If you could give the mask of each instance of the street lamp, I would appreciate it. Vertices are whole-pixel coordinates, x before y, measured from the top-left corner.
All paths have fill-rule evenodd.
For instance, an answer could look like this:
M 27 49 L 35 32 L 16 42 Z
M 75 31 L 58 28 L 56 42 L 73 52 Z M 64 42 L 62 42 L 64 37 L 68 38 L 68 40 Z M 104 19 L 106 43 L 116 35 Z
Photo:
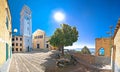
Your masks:
M 19 32 L 18 31 L 16 28 L 12 31 L 15 33 Z

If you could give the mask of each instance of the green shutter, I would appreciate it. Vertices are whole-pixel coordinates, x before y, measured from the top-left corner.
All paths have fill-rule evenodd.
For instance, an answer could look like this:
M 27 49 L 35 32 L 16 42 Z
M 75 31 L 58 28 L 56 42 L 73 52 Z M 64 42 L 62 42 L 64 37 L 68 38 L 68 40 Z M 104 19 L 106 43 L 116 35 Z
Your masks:
M 11 59 L 12 51 L 12 47 L 10 47 L 10 57 Z
M 8 17 L 6 17 L 6 26 L 8 30 Z
M 7 62 L 9 52 L 8 49 L 8 44 L 6 42 L 6 60 Z

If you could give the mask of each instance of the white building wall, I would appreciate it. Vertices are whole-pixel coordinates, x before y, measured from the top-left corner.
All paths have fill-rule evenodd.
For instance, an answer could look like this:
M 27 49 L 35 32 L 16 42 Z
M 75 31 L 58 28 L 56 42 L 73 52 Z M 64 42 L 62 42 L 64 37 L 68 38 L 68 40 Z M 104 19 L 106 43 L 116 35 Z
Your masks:
M 32 48 L 32 25 L 31 12 L 28 6 L 25 5 L 22 9 L 21 13 L 21 17 L 20 22 L 21 20 L 20 25 L 21 28 L 20 29 L 20 34 L 23 35 L 24 51 L 25 50 L 26 51 L 30 51 Z M 28 50 L 28 48 L 29 48 L 29 49 Z

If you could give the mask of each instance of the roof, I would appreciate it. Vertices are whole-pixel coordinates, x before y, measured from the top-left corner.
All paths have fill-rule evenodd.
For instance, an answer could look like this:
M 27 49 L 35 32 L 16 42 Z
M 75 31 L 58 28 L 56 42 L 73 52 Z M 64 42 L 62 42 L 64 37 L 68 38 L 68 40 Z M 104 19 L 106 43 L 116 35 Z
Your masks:
M 120 27 L 120 17 L 118 21 L 118 22 L 114 31 L 114 35 L 113 37 L 114 39 Z
M 37 29 L 33 34 L 33 35 L 37 33 L 37 32 L 41 32 L 46 33 L 42 30 L 40 29 Z

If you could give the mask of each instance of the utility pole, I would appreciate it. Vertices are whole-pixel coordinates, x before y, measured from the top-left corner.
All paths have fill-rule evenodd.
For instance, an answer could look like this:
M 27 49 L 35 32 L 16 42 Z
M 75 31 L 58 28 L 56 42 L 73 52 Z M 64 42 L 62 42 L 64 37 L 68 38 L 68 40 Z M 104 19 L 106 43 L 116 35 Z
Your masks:
M 110 56 L 111 64 L 112 70 L 113 68 L 113 59 L 112 58 L 113 54 L 113 50 L 112 39 L 112 32 L 113 26 L 111 26 L 109 27 L 110 31 L 106 33 L 109 34 L 110 38 L 109 36 L 110 40 Z M 111 71 L 113 72 L 113 70 Z
M 113 26 L 111 26 L 109 27 L 110 31 L 106 33 L 109 35 L 110 41 L 110 48 L 112 48 L 112 32 Z

